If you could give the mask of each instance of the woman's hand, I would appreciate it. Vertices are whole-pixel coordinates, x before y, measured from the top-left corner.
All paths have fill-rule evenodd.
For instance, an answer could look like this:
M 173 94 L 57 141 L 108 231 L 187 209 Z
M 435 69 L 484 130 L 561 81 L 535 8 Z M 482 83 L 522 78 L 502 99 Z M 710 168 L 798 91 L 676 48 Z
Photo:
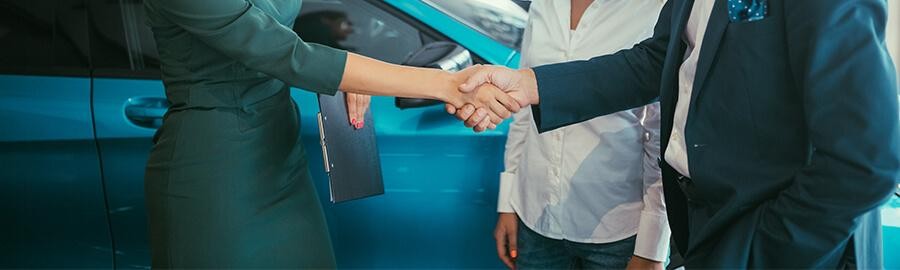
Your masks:
M 356 129 L 360 129 L 364 127 L 365 115 L 370 105 L 371 100 L 371 96 L 361 94 L 349 93 L 345 93 L 345 97 L 347 105 L 348 115 L 349 121 L 351 125 Z
M 632 257 L 626 267 L 627 270 L 662 270 L 665 268 L 663 262 L 654 261 L 637 256 L 632 256 Z
M 519 105 L 523 107 L 533 104 L 538 104 L 539 100 L 535 75 L 532 69 L 514 70 L 500 66 L 477 66 L 464 70 L 467 79 L 464 84 L 460 85 L 460 91 L 465 92 L 476 91 L 486 85 L 492 85 L 501 90 L 518 101 Z M 448 103 L 446 109 L 448 113 L 456 115 L 456 117 L 465 122 L 467 127 L 473 127 L 476 132 L 484 131 L 488 127 L 494 127 L 493 119 L 488 119 L 484 108 L 475 108 L 468 104 L 461 107 L 454 106 Z
M 464 92 L 454 89 L 447 91 L 447 95 L 446 99 L 448 112 L 454 114 L 457 110 L 469 112 L 466 118 L 459 118 L 465 122 L 467 127 L 474 127 L 476 132 L 480 132 L 490 128 L 493 129 L 505 119 L 511 117 L 512 113 L 518 112 L 521 107 L 518 101 L 492 84 L 483 84 L 478 86 L 473 90 Z M 461 84 L 469 79 L 471 75 L 484 66 L 475 66 L 453 74 L 453 82 L 450 84 Z M 460 104 L 463 106 L 457 107 L 453 106 L 453 104 Z M 468 121 L 477 119 L 479 121 Z
M 511 97 L 493 85 L 491 84 L 485 84 L 470 93 L 462 93 L 467 101 L 465 105 L 458 109 L 449 105 L 447 107 L 447 112 L 451 114 L 455 114 L 459 120 L 464 121 L 465 126 L 472 128 L 477 132 L 482 132 L 488 129 L 494 129 L 506 119 L 511 117 L 513 112 L 514 114 L 520 110 L 519 104 Z
M 515 261 L 517 258 L 517 241 L 518 217 L 516 213 L 500 213 L 498 216 L 498 221 L 494 233 L 498 256 L 501 260 L 509 269 L 514 270 L 515 268 Z

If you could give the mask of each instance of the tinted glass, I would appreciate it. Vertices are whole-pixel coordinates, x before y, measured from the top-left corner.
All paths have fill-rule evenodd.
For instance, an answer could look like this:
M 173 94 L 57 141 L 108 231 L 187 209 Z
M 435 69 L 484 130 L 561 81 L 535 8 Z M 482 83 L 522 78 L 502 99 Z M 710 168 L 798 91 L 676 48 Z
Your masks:
M 0 0 L 0 68 L 11 70 L 42 72 L 72 68 L 86 68 L 91 64 L 88 54 L 85 6 L 83 0 Z
M 528 13 L 518 4 L 510 0 L 423 0 L 427 3 L 447 14 L 477 30 L 497 41 L 511 48 L 518 49 L 527 23 Z
M 94 68 L 102 74 L 107 71 L 124 71 L 134 75 L 144 73 L 150 75 L 157 73 L 159 69 L 158 55 L 150 27 L 145 22 L 144 8 L 141 0 L 91 0 L 89 9 L 92 20 L 90 24 L 91 34 L 91 51 L 94 56 Z
M 301 14 L 297 19 L 294 29 L 304 41 L 316 43 L 346 50 L 392 63 L 402 63 L 410 53 L 420 48 L 423 44 L 421 36 L 418 30 L 390 14 L 364 1 L 358 0 L 339 1 L 335 0 L 304 0 Z

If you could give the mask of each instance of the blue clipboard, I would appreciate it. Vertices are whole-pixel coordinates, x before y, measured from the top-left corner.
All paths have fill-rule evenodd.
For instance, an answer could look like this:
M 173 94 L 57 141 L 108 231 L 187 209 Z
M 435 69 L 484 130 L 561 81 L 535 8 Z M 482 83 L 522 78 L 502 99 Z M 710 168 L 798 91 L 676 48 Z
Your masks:
M 384 194 L 384 187 L 380 159 L 377 146 L 373 118 L 370 109 L 365 114 L 366 125 L 361 129 L 356 129 L 350 125 L 346 105 L 344 93 L 339 91 L 334 96 L 318 95 L 320 111 L 318 118 L 320 141 L 325 170 L 329 178 L 331 203 L 339 203 Z

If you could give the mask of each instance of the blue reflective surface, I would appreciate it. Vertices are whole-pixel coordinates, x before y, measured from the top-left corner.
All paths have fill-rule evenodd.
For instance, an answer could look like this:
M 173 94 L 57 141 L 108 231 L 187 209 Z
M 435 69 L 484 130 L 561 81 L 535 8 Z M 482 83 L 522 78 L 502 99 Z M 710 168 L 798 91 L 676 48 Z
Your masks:
M 480 56 L 490 63 L 501 65 L 511 64 L 513 57 L 517 54 L 515 50 L 509 48 L 499 43 L 439 11 L 433 7 L 421 1 L 395 0 L 383 0 L 387 3 L 409 15 L 419 20 L 425 24 L 437 30 L 468 49 L 473 53 Z
M 505 141 L 505 128 L 478 136 L 444 112 L 442 106 L 402 111 L 394 107 L 392 97 L 373 97 L 372 107 L 374 119 L 366 119 L 367 125 L 374 121 L 377 134 L 386 191 L 386 195 L 335 205 L 328 202 L 327 178 L 322 168 L 316 123 L 313 117 L 318 111 L 314 93 L 294 91 L 293 96 L 301 109 L 304 143 L 308 153 L 313 176 L 319 191 L 329 225 L 339 268 L 502 268 L 496 257 L 492 233 L 496 218 L 497 177 L 502 169 L 502 152 Z
M 78 78 L 0 75 L 0 122 L 4 123 L 0 131 L 0 216 L 0 268 L 39 267 L 112 268 L 112 246 L 105 208 L 101 175 L 90 110 L 90 79 Z
M 148 229 L 144 196 L 144 170 L 152 145 L 152 139 L 155 129 L 145 127 L 127 117 L 126 110 L 135 100 L 166 99 L 162 82 L 158 80 L 142 80 L 95 78 L 93 98 L 97 140 L 102 158 L 109 208 L 110 223 L 116 246 L 116 264 L 118 268 L 140 268 L 149 267 L 149 246 L 147 238 Z
M 900 269 L 900 197 L 894 196 L 882 209 L 883 234 L 885 261 L 885 269 Z

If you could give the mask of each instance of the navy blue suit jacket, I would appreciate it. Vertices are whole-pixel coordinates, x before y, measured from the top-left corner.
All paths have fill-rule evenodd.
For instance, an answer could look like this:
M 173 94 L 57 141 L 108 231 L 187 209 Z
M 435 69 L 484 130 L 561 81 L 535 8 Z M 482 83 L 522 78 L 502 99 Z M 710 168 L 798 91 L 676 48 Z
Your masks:
M 686 259 L 687 268 L 791 268 L 836 267 L 860 215 L 882 205 L 894 189 L 900 169 L 900 135 L 895 72 L 883 40 L 887 14 L 885 0 L 768 0 L 768 18 L 751 22 L 730 22 L 725 0 L 717 0 L 701 50 L 685 132 L 691 176 L 690 197 L 684 194 L 676 181 L 675 171 L 662 161 L 665 195 L 669 219 L 676 245 Z M 588 60 L 534 67 L 540 92 L 540 105 L 533 108 L 538 129 L 545 131 L 660 100 L 662 108 L 662 149 L 666 149 L 671 131 L 678 89 L 677 74 L 685 56 L 686 45 L 682 37 L 694 0 L 669 0 L 660 17 L 653 37 L 628 50 Z

